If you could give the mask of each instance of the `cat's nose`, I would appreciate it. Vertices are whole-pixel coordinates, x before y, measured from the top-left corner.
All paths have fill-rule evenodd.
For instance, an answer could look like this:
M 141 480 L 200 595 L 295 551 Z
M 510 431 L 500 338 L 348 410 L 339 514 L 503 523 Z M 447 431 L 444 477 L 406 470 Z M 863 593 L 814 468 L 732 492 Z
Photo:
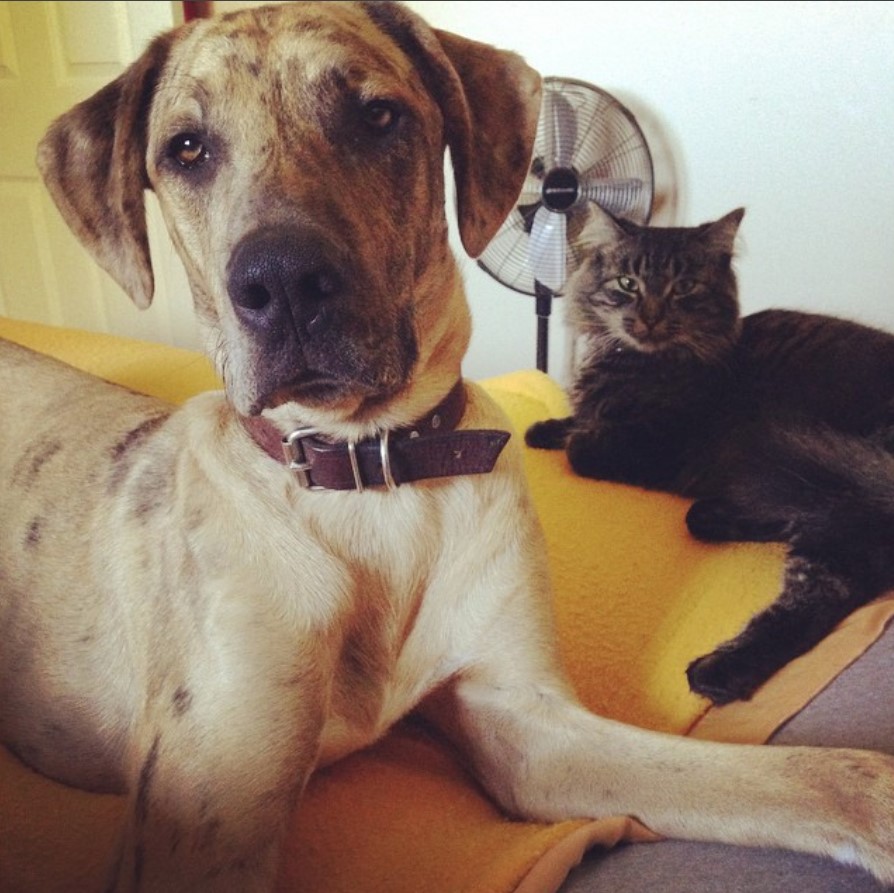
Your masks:
M 632 328 L 632 334 L 641 344 L 656 344 L 667 340 L 667 329 L 660 319 L 651 321 L 640 319 L 635 322 Z
M 644 304 L 640 309 L 639 315 L 638 319 L 649 329 L 653 329 L 663 320 L 664 314 L 661 308 Z

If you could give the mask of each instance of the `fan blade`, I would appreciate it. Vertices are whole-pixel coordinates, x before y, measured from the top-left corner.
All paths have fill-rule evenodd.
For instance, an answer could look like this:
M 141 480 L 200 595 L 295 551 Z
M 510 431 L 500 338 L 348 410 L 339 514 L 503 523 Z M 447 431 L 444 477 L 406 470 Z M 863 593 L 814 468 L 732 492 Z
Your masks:
M 576 112 L 571 103 L 559 93 L 547 88 L 543 95 L 541 114 L 539 124 L 539 143 L 543 148 L 543 155 L 546 169 L 551 169 L 555 167 L 571 167 L 577 136 Z
M 543 184 L 541 179 L 537 178 L 534 174 L 529 174 L 526 178 L 523 186 L 517 201 L 517 205 L 528 205 L 538 203 L 541 199 Z
M 633 215 L 638 218 L 643 212 L 647 213 L 651 203 L 650 187 L 643 179 L 638 177 L 594 178 L 581 181 L 580 186 L 581 194 L 588 200 L 594 202 L 604 209 L 615 215 L 626 217 Z
M 545 207 L 540 207 L 535 214 L 531 230 L 529 250 L 529 259 L 535 280 L 553 292 L 558 293 L 564 284 L 566 276 L 566 233 L 567 221 L 565 215 L 551 211 Z

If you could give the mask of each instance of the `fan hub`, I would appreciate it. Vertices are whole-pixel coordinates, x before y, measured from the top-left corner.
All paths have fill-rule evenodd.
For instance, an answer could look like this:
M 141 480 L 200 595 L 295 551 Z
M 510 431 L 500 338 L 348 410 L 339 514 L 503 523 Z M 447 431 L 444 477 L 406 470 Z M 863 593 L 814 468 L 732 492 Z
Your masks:
M 578 199 L 579 193 L 579 183 L 577 175 L 572 169 L 565 167 L 559 167 L 549 171 L 544 178 L 541 195 L 544 204 L 549 210 L 557 212 L 564 212 L 570 209 Z

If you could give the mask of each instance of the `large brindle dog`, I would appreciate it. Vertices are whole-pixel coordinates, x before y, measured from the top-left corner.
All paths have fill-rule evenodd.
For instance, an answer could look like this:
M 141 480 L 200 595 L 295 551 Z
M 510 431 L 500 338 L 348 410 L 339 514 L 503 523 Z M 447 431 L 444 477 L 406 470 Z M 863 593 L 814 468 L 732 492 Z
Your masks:
M 39 166 L 64 218 L 100 263 L 143 308 L 154 294 L 142 192 L 153 189 L 190 281 L 196 310 L 226 392 L 202 394 L 179 409 L 96 380 L 10 344 L 0 350 L 3 440 L 0 449 L 0 734 L 21 760 L 56 780 L 95 791 L 128 791 L 129 808 L 109 891 L 271 891 L 284 829 L 313 770 L 369 744 L 417 707 L 455 743 L 494 800 L 510 815 L 545 821 L 630 813 L 662 835 L 794 848 L 857 864 L 894 882 L 894 760 L 870 752 L 710 744 L 642 731 L 588 713 L 576 700 L 556 665 L 543 541 L 506 421 L 480 389 L 460 379 L 471 324 L 460 279 L 448 247 L 444 203 L 445 147 L 453 160 L 461 241 L 473 257 L 484 248 L 517 198 L 529 162 L 539 103 L 539 77 L 516 56 L 431 28 L 397 3 L 296 3 L 194 22 L 161 36 L 114 82 L 54 122 L 39 149 Z

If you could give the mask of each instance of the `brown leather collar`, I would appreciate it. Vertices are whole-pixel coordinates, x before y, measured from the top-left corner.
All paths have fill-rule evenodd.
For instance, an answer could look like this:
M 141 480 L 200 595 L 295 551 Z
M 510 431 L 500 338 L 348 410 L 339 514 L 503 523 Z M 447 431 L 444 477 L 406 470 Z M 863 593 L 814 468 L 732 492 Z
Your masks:
M 460 380 L 437 406 L 410 427 L 386 431 L 376 437 L 354 442 L 331 442 L 319 437 L 317 429 L 301 427 L 284 438 L 272 423 L 260 416 L 242 418 L 249 435 L 272 457 L 287 465 L 302 485 L 309 489 L 354 490 L 384 486 L 392 490 L 403 483 L 432 478 L 490 472 L 510 435 L 507 431 L 479 429 L 455 431 L 462 418 L 466 403 L 466 388 Z

